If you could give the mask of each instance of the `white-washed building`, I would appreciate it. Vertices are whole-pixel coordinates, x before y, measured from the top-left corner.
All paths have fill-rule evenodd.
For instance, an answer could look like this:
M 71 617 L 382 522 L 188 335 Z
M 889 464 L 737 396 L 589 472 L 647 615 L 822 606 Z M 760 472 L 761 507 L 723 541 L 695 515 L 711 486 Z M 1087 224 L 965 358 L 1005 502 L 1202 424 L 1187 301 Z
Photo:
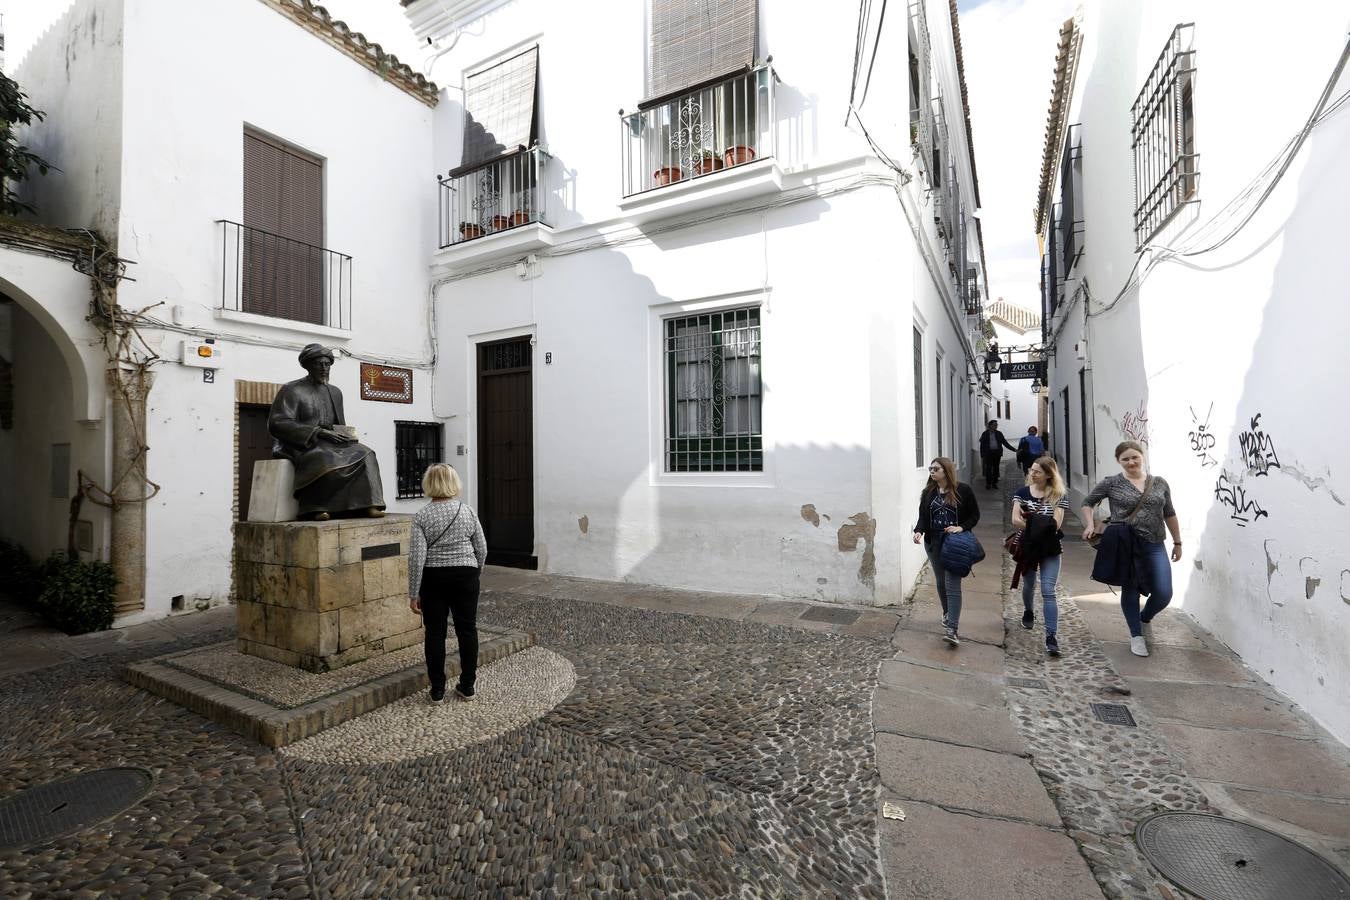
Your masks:
M 106 250 L 129 262 L 115 294 L 123 323 L 136 325 L 126 352 L 110 362 L 89 280 L 51 250 L 55 236 L 22 249 L 0 240 L 0 294 L 0 355 L 12 364 L 12 429 L 0 423 L 0 532 L 40 556 L 68 547 L 72 497 L 85 487 L 73 534 L 85 557 L 112 557 L 123 579 L 119 623 L 230 598 L 231 523 L 246 504 L 251 461 L 271 455 L 264 417 L 277 385 L 302 376 L 297 349 L 315 341 L 339 350 L 332 381 L 344 392 L 347 418 L 379 456 L 388 507 L 410 512 L 418 501 L 400 501 L 399 471 L 417 467 L 417 454 L 436 454 L 440 427 L 432 397 L 427 261 L 435 245 L 432 136 L 436 88 L 309 4 L 285 0 L 185 3 L 175 0 L 74 0 L 10 73 L 48 116 L 23 141 L 62 170 L 26 182 L 44 224 L 98 230 Z M 375 392 L 359 387 L 363 363 L 376 364 Z M 116 512 L 98 504 L 104 490 L 118 493 Z M 128 374 L 109 382 L 110 365 Z M 138 485 L 137 459 L 149 484 Z M 148 362 L 144 382 L 135 365 Z
M 24 140 L 63 171 L 30 182 L 44 224 L 98 230 L 106 279 L 97 313 L 115 297 L 126 348 L 110 363 L 87 278 L 65 257 L 0 244 L 0 353 L 12 366 L 15 429 L 0 429 L 1 533 L 41 556 L 75 542 L 85 555 L 111 557 L 123 577 L 121 624 L 229 597 L 231 524 L 244 509 L 250 463 L 269 454 L 264 415 L 278 384 L 300 376 L 297 349 L 316 341 L 341 351 L 333 373 L 351 421 L 379 455 L 389 509 L 409 512 L 421 502 L 417 474 L 434 457 L 456 464 L 487 526 L 493 561 L 579 576 L 875 604 L 900 601 L 924 563 L 909 534 L 929 458 L 950 455 L 971 472 L 972 424 L 983 412 L 973 343 L 986 290 L 954 3 L 912 2 L 906 14 L 804 16 L 787 0 L 687 2 L 411 2 L 405 11 L 428 49 L 441 90 L 306 0 L 244 0 L 204 4 L 151 0 L 73 0 L 14 74 L 48 118 Z M 70 497 L 87 488 L 72 533 Z M 120 493 L 113 512 L 91 497 Z
M 1047 400 L 1054 452 L 1072 476 L 1075 493 L 1114 471 L 1113 447 L 1127 437 L 1147 443 L 1152 471 L 1168 478 L 1182 525 L 1185 557 L 1175 568 L 1176 600 L 1272 683 L 1302 704 L 1342 740 L 1350 739 L 1350 653 L 1350 481 L 1350 426 L 1340 412 L 1345 340 L 1350 324 L 1343 297 L 1350 261 L 1341 248 L 1350 189 L 1350 112 L 1346 112 L 1349 11 L 1343 6 L 1306 0 L 1283 5 L 1277 15 L 1235 15 L 1232 4 L 1209 0 L 1164 4 L 1090 2 L 1061 32 L 1035 226 L 1045 248 L 1044 314 L 1051 351 Z
M 661 0 L 583 4 L 416 0 L 405 5 L 414 29 L 440 53 L 433 75 L 445 86 L 437 110 L 435 164 L 442 173 L 439 248 L 432 257 L 438 337 L 437 396 L 448 412 L 446 442 L 481 511 L 495 560 L 569 575 L 871 604 L 895 603 L 910 589 L 924 559 L 909 535 L 929 459 L 946 454 L 970 471 L 971 423 L 983 408 L 973 397 L 972 331 L 984 291 L 975 212 L 978 202 L 963 95 L 954 4 L 916 1 L 892 16 L 807 15 L 787 0 Z
M 1041 343 L 1041 316 L 1036 311 L 1000 298 L 990 303 L 986 310 L 989 340 L 993 347 L 986 346 L 986 359 L 990 349 L 997 349 L 999 366 L 988 365 L 990 402 L 984 420 L 997 419 L 1000 429 L 1014 446 L 1030 426 L 1044 426 L 1040 420 L 1039 377 L 1022 377 L 1027 373 L 1009 371 L 1009 378 L 1003 378 L 1003 364 L 1035 362 L 1031 348 Z

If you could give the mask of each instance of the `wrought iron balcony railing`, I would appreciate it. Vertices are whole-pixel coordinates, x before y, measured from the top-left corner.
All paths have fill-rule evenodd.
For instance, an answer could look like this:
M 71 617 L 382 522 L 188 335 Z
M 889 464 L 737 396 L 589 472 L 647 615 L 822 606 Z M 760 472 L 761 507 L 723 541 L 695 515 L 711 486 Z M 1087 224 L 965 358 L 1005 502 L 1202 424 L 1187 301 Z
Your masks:
M 222 309 L 310 323 L 342 329 L 351 329 L 352 256 L 228 220 L 216 220 L 222 227 Z
M 764 65 L 745 73 L 665 100 L 647 109 L 621 116 L 622 191 L 625 197 L 699 177 L 775 155 L 775 85 L 777 78 L 771 67 Z
M 439 246 L 443 249 L 449 246 L 513 228 L 534 223 L 547 224 L 545 177 L 551 157 L 541 148 L 536 146 L 474 168 L 454 170 L 446 176 L 438 176 L 439 216 Z

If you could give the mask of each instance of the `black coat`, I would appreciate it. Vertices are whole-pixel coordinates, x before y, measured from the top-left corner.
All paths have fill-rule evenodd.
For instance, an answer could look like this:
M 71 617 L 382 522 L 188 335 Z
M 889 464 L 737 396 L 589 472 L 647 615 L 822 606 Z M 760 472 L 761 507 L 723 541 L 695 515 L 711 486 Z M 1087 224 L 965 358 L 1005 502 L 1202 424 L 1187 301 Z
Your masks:
M 1144 554 L 1146 545 L 1138 537 L 1130 525 L 1123 523 L 1112 523 L 1105 530 L 1098 545 L 1091 578 L 1105 584 L 1118 586 L 1135 585 L 1141 595 L 1147 596 L 1152 593 L 1152 586 Z
M 974 492 L 969 485 L 962 483 L 956 487 L 957 501 L 957 524 L 964 530 L 969 531 L 973 529 L 980 519 L 980 512 Z M 921 495 L 917 520 L 913 530 L 931 539 L 934 530 L 931 521 L 929 508 L 934 494 L 934 488 L 926 488 Z
M 997 429 L 992 433 L 987 430 L 981 433 L 979 445 L 981 453 L 996 456 L 1001 458 L 1004 447 L 1015 452 L 1016 448 L 1008 442 L 1002 432 Z M 992 448 L 988 447 L 990 433 L 995 439 Z

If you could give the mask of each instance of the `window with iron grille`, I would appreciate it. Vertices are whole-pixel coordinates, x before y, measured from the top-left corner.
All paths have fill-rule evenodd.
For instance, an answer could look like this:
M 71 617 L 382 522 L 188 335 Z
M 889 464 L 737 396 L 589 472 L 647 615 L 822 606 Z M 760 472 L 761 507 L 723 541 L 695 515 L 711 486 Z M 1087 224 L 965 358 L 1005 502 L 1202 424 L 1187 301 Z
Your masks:
M 1070 126 L 1061 169 L 1060 234 L 1061 256 L 1061 271 L 1068 277 L 1084 248 L 1081 238 L 1084 226 L 1082 187 L 1082 161 L 1081 126 L 1077 124 Z
M 422 478 L 425 471 L 431 464 L 443 461 L 443 447 L 442 442 L 443 426 L 438 423 L 395 421 L 396 439 L 397 494 L 398 500 L 423 497 Z
M 1141 248 L 1185 205 L 1197 201 L 1198 175 L 1194 145 L 1194 120 L 1192 98 L 1192 84 L 1195 71 L 1194 24 L 1180 24 L 1174 29 L 1160 56 L 1131 107 L 1135 202 L 1134 225 L 1137 248 Z
M 667 400 L 665 470 L 669 472 L 754 472 L 763 470 L 761 340 L 759 307 L 749 307 L 667 319 L 664 323 L 664 357 Z
M 935 393 L 936 427 L 938 446 L 938 456 L 945 456 L 945 446 L 943 420 L 942 383 L 943 376 L 942 357 L 939 353 L 936 360 L 935 379 L 934 383 Z
M 922 332 L 915 326 L 913 334 L 913 392 L 915 451 L 915 465 L 921 467 L 925 465 L 924 426 L 923 366 Z

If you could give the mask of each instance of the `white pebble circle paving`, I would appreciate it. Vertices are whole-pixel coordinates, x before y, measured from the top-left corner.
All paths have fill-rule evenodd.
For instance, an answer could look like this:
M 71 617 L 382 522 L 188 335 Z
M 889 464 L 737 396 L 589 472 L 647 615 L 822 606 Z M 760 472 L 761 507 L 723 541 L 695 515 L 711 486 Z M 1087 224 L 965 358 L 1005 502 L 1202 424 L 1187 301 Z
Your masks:
M 284 755 L 319 763 L 342 764 L 384 763 L 416 759 L 462 748 L 492 739 L 536 720 L 563 701 L 576 685 L 576 674 L 571 661 L 552 651 L 535 646 L 479 669 L 474 702 L 459 701 L 450 690 L 442 703 L 431 703 L 425 690 L 281 749 Z

